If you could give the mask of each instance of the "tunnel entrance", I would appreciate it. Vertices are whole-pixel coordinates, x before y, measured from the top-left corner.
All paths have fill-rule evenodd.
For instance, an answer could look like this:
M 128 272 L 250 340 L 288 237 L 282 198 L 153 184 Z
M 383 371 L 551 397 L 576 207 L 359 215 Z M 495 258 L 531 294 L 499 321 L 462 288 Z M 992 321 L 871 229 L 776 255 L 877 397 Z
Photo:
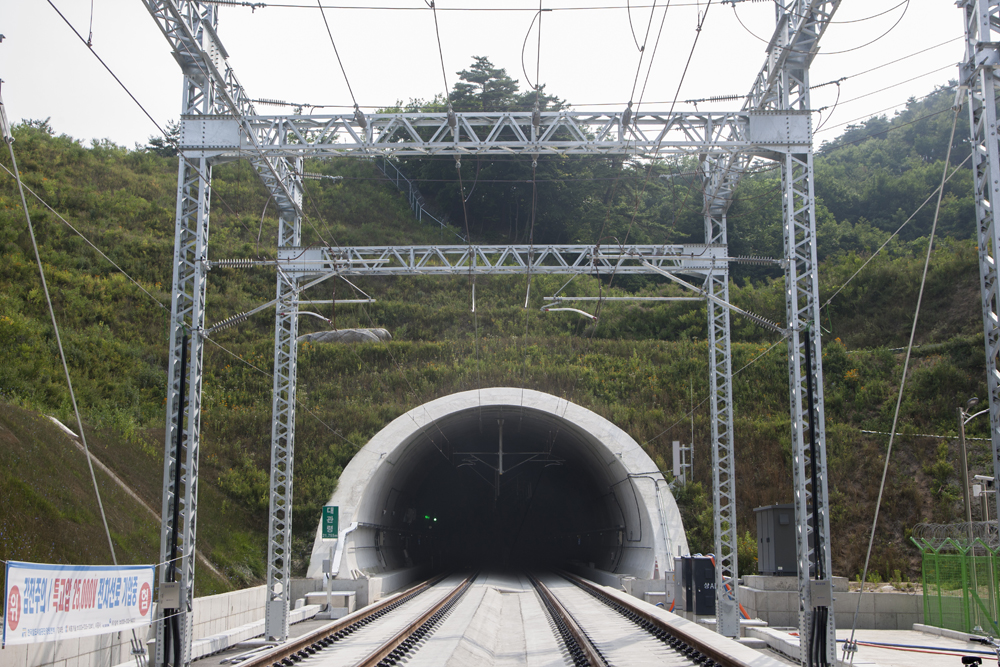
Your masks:
M 453 394 L 417 408 L 391 422 L 354 457 L 343 473 L 329 504 L 340 507 L 340 534 L 337 540 L 324 540 L 318 529 L 308 576 L 320 578 L 322 559 L 329 559 L 332 547 L 337 578 L 353 578 L 421 566 L 436 569 L 459 567 L 515 568 L 578 563 L 611 572 L 651 579 L 655 566 L 665 569 L 667 557 L 688 551 L 677 507 L 662 475 L 634 439 L 597 414 L 555 396 L 517 388 L 493 388 Z

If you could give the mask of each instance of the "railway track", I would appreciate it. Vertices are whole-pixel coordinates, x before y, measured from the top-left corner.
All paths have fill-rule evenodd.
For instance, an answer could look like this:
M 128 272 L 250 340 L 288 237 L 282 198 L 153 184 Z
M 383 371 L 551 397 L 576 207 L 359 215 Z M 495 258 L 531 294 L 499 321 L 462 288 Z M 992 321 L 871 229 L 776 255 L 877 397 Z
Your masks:
M 586 660 L 577 659 L 574 664 L 589 667 L 602 667 L 618 665 L 651 665 L 721 667 L 745 667 L 747 663 L 718 649 L 705 640 L 672 625 L 660 617 L 621 597 L 611 595 L 606 588 L 567 573 L 541 575 L 536 582 L 536 588 L 553 602 L 554 611 L 571 630 L 575 642 L 581 645 L 581 652 L 586 654 Z
M 404 664 L 408 667 L 428 667 L 472 665 L 524 665 L 593 667 L 649 665 L 723 667 L 760 667 L 770 662 L 765 656 L 684 622 L 616 592 L 570 574 L 552 572 L 535 574 L 501 574 L 447 575 L 425 583 L 359 611 L 297 639 L 238 664 L 248 667 L 371 667 Z
M 371 667 L 382 664 L 391 665 L 406 648 L 425 634 L 469 586 L 476 576 L 444 575 L 428 581 L 353 613 L 303 636 L 287 642 L 274 649 L 240 662 L 243 667 L 275 667 L 333 665 Z

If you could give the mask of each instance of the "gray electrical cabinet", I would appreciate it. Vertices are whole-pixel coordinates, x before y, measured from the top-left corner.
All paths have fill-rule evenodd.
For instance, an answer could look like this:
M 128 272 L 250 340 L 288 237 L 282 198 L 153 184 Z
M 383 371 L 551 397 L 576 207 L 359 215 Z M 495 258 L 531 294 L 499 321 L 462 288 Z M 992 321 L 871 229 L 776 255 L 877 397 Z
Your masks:
M 797 575 L 794 504 L 778 504 L 753 509 L 756 515 L 758 550 L 758 572 L 765 575 L 792 576 Z
M 715 574 L 715 567 L 711 557 L 703 556 L 683 556 L 675 558 L 675 602 L 677 611 L 691 612 L 697 615 L 712 615 L 716 613 Z

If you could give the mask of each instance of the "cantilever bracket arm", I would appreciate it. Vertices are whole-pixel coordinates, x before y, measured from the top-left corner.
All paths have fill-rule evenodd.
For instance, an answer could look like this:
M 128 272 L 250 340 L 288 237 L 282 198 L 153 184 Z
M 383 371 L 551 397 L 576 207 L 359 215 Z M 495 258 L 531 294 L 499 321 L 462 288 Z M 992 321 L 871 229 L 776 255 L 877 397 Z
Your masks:
M 207 338 L 217 331 L 227 328 L 277 304 L 278 299 L 273 299 L 248 311 L 226 319 L 216 324 L 204 331 L 203 335 Z M 291 293 L 297 295 L 318 284 L 338 275 L 336 271 L 326 273 L 305 285 L 297 287 L 291 286 Z
M 643 265 L 657 273 L 662 275 L 682 286 L 700 295 L 716 304 L 744 317 L 761 326 L 780 334 L 784 337 L 789 336 L 789 331 L 776 324 L 748 311 L 746 311 L 680 278 L 643 260 Z

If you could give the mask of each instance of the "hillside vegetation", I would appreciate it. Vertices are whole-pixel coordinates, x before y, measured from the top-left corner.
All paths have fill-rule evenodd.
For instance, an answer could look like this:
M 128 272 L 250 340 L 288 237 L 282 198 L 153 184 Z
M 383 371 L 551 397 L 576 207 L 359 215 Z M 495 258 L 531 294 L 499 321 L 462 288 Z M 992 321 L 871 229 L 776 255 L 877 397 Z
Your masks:
M 677 490 L 693 550 L 711 551 L 710 466 L 705 305 L 603 302 L 596 325 L 568 313 L 541 314 L 542 297 L 556 292 L 566 280 L 535 276 L 525 310 L 526 278 L 480 278 L 474 314 L 468 278 L 374 278 L 352 281 L 377 301 L 369 306 L 316 306 L 340 328 L 375 325 L 391 330 L 393 342 L 361 346 L 302 345 L 300 352 L 293 530 L 296 572 L 302 572 L 320 510 L 353 454 L 391 419 L 435 397 L 483 386 L 522 386 L 562 396 L 606 417 L 632 435 L 666 471 L 672 440 L 695 440 L 696 483 Z M 73 380 L 95 454 L 157 511 L 160 507 L 176 163 L 167 142 L 133 150 L 98 141 L 87 146 L 37 120 L 15 127 L 17 160 L 25 183 L 58 213 L 29 202 Z M 825 390 L 835 574 L 853 577 L 861 571 L 888 437 L 895 400 L 934 209 L 926 206 L 847 287 L 840 288 L 934 190 L 941 175 L 951 94 L 943 89 L 894 118 L 871 121 L 823 148 L 816 160 L 822 299 L 834 298 L 823 310 Z M 15 182 L 4 173 L 0 177 L 0 448 L 0 559 L 109 563 L 108 549 L 82 454 L 40 414 L 74 423 Z M 472 241 L 600 242 L 703 240 L 700 195 L 691 164 L 552 157 L 539 159 L 535 224 L 531 225 L 531 162 L 467 159 L 461 165 Z M 198 547 L 227 580 L 198 571 L 198 594 L 261 582 L 265 563 L 274 314 L 267 311 L 217 335 L 205 348 Z M 970 173 L 963 167 L 947 185 L 939 230 L 900 424 L 908 434 L 955 435 L 955 407 L 986 393 Z M 734 316 L 734 395 L 739 532 L 753 531 L 753 507 L 792 500 L 786 347 L 775 335 Z M 418 224 L 401 196 L 366 159 L 341 159 L 310 163 L 307 170 L 345 177 L 341 182 L 307 181 L 305 243 L 360 245 L 452 242 L 437 227 Z M 914 523 L 957 519 L 960 499 L 954 441 L 907 434 L 897 440 L 887 484 L 873 566 L 886 579 L 896 570 L 918 577 L 916 553 L 905 538 Z M 233 163 L 214 168 L 211 258 L 274 256 L 276 213 L 249 164 Z M 781 234 L 778 173 L 765 172 L 743 179 L 731 212 L 731 255 L 780 256 Z M 210 275 L 207 308 L 210 325 L 274 298 L 274 271 L 215 269 Z M 158 527 L 99 477 L 120 562 L 151 562 L 158 558 Z M 738 265 L 731 296 L 737 305 L 774 321 L 784 320 L 783 282 L 772 268 Z M 466 233 L 453 160 L 404 165 L 457 233 Z M 565 295 L 680 295 L 679 289 L 657 278 L 580 279 L 565 287 Z M 311 294 L 314 299 L 354 298 L 351 285 L 329 281 Z M 971 441 L 973 473 L 990 469 L 988 442 Z M 59 216 L 86 236 L 150 294 L 144 293 L 75 234 Z M 986 437 L 989 424 L 981 419 L 969 424 L 969 436 Z M 316 318 L 302 318 L 302 334 L 327 327 Z

